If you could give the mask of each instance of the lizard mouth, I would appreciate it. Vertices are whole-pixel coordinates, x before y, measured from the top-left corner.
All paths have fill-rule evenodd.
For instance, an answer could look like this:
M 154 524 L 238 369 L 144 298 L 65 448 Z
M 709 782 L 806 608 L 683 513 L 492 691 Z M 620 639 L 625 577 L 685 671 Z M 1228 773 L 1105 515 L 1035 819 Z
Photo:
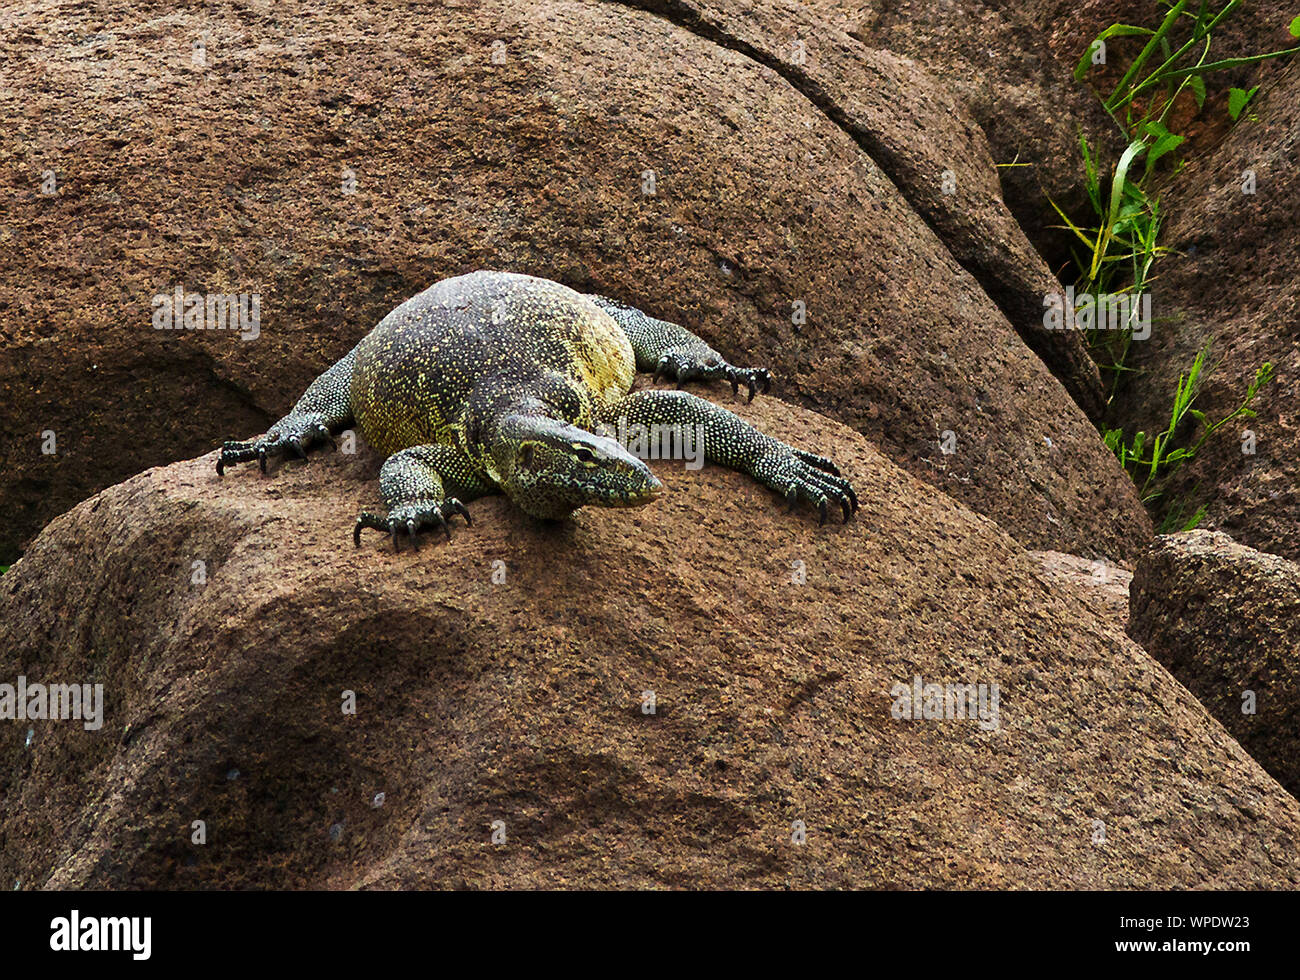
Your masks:
M 665 493 L 666 489 L 660 480 L 651 474 L 647 474 L 647 479 L 635 489 L 615 491 L 601 501 L 601 505 L 613 507 L 631 507 L 642 506 L 651 502 Z

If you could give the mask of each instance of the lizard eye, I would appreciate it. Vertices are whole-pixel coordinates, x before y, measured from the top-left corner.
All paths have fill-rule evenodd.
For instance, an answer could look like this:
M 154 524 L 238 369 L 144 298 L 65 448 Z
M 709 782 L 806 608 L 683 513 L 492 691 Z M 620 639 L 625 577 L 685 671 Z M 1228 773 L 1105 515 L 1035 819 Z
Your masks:
M 596 460 L 595 454 L 590 449 L 580 446 L 575 448 L 575 455 L 577 459 L 585 463 L 594 463 Z

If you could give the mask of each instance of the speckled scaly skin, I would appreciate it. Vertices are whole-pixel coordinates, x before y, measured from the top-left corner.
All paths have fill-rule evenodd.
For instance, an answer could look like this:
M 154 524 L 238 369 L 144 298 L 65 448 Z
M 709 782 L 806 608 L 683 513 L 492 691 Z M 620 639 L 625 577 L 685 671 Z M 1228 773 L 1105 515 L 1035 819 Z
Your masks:
M 365 512 L 357 518 L 354 541 L 366 526 L 391 533 L 395 546 L 403 529 L 415 544 L 421 527 L 448 528 L 447 519 L 457 512 L 470 521 L 466 501 L 503 491 L 524 511 L 539 518 L 562 518 L 583 505 L 634 506 L 650 502 L 663 488 L 645 464 L 603 431 L 634 432 L 641 425 L 703 432 L 705 459 L 748 474 L 783 495 L 793 507 L 801 498 L 817 506 L 824 523 L 830 505 L 839 504 L 846 520 L 857 507 L 857 497 L 831 461 L 768 437 L 725 409 L 683 391 L 630 390 L 637 368 L 678 380 L 721 378 L 748 388 L 750 398 L 771 385 L 767 370 L 737 368 L 686 329 L 604 297 L 583 295 L 552 281 L 510 273 L 481 271 L 441 281 L 395 308 L 348 354 L 312 383 L 292 411 L 260 439 L 224 443 L 216 469 L 257 458 L 264 473 L 268 459 L 291 453 L 305 458 L 309 448 L 354 424 L 387 459 L 380 470 L 380 488 L 389 512 L 383 516 Z

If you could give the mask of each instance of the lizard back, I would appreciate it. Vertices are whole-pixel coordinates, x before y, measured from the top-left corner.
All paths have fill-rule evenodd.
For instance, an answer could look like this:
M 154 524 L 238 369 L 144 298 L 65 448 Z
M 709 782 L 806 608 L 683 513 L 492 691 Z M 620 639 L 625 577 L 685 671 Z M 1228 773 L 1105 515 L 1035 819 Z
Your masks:
M 503 393 L 523 392 L 539 376 L 561 381 L 574 394 L 578 408 L 571 423 L 586 427 L 602 417 L 630 390 L 636 365 L 631 345 L 616 321 L 584 296 L 557 283 L 525 275 L 483 271 L 443 280 L 395 308 L 358 344 L 351 384 L 351 402 L 356 419 L 369 443 L 387 455 L 412 446 L 432 443 L 463 444 L 463 424 L 471 397 L 480 386 L 500 387 Z

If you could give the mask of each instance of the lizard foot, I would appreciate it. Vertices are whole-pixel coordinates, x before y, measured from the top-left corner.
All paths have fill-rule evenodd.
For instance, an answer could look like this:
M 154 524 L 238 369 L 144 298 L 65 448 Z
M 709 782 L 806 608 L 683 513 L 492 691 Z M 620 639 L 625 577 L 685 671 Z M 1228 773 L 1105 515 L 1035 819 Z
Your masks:
M 675 381 L 679 387 L 687 381 L 697 379 L 710 380 L 721 378 L 730 381 L 734 396 L 742 383 L 748 387 L 748 401 L 752 401 L 756 393 L 766 393 L 771 388 L 771 373 L 765 368 L 738 368 L 721 359 L 700 362 L 685 353 L 671 352 L 659 358 L 653 376 L 654 380 L 665 377 Z
M 359 546 L 362 528 L 370 528 L 390 533 L 395 551 L 400 551 L 400 533 L 404 528 L 414 549 L 418 551 L 418 532 L 421 528 L 436 527 L 442 528 L 450 541 L 451 533 L 447 518 L 458 513 L 464 517 L 467 525 L 473 525 L 470 513 L 456 497 L 443 500 L 422 499 L 412 501 L 392 508 L 386 517 L 363 511 L 357 519 L 354 529 L 354 546 Z
M 780 450 L 767 456 L 760 465 L 757 474 L 762 482 L 784 496 L 791 512 L 802 499 L 814 504 L 819 511 L 819 525 L 826 524 L 830 503 L 838 503 L 842 510 L 845 523 L 859 507 L 858 498 L 851 484 L 839 475 L 838 468 L 828 459 L 783 445 Z
M 307 449 L 318 443 L 327 441 L 337 450 L 337 445 L 322 416 L 316 414 L 298 415 L 290 414 L 282 419 L 262 437 L 245 441 L 226 440 L 223 444 L 217 464 L 218 476 L 224 475 L 225 466 L 257 459 L 262 474 L 267 473 L 267 460 L 277 458 L 289 452 L 303 459 L 307 458 Z

